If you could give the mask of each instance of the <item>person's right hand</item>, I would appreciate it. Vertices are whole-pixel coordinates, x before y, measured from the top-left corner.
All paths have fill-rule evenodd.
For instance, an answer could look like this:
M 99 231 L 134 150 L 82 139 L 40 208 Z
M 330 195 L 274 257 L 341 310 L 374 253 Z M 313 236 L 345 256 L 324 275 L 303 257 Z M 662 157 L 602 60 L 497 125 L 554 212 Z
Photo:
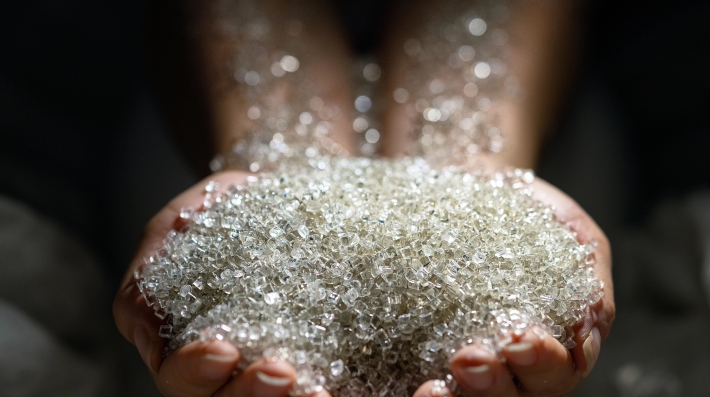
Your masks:
M 165 359 L 161 355 L 168 341 L 157 334 L 162 322 L 146 303 L 136 284 L 133 274 L 143 264 L 143 258 L 153 255 L 160 248 L 168 232 L 183 226 L 179 214 L 183 206 L 200 208 L 204 200 L 204 189 L 208 181 L 216 181 L 222 186 L 245 184 L 248 173 L 237 171 L 228 171 L 213 175 L 197 184 L 175 198 L 148 223 L 138 249 L 127 270 L 113 305 L 114 318 L 122 335 L 137 348 L 141 357 L 146 364 L 160 392 L 168 397 L 228 397 L 232 396 L 247 397 L 287 397 L 297 375 L 293 367 L 285 362 L 262 359 L 254 363 L 238 374 L 234 375 L 240 357 L 238 349 L 229 342 L 216 340 L 208 342 L 195 341 L 170 353 Z M 312 397 L 329 397 L 330 393 L 323 391 Z

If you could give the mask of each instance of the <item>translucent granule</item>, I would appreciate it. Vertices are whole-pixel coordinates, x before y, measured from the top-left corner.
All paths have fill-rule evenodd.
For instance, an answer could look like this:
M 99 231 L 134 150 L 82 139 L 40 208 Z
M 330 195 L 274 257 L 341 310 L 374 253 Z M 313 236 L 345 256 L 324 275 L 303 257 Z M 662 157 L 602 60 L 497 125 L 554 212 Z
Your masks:
M 160 333 L 171 338 L 171 349 L 195 340 L 223 339 L 236 344 L 246 364 L 262 357 L 268 348 L 294 365 L 299 374 L 293 394 L 308 394 L 324 386 L 335 396 L 348 396 L 367 384 L 388 396 L 410 396 L 413 387 L 429 379 L 446 379 L 449 359 L 460 347 L 474 342 L 498 352 L 514 335 L 534 326 L 548 332 L 563 343 L 572 338 L 571 326 L 583 317 L 585 308 L 602 298 L 602 284 L 586 264 L 593 247 L 577 243 L 573 231 L 556 221 L 552 210 L 531 198 L 531 173 L 519 170 L 491 176 L 475 175 L 452 167 L 438 172 L 421 159 L 384 160 L 321 158 L 324 168 L 308 166 L 263 175 L 246 189 L 229 188 L 216 194 L 210 207 L 194 215 L 194 221 L 184 233 L 174 233 L 157 255 L 138 272 L 139 287 L 155 310 L 167 310 L 169 323 Z

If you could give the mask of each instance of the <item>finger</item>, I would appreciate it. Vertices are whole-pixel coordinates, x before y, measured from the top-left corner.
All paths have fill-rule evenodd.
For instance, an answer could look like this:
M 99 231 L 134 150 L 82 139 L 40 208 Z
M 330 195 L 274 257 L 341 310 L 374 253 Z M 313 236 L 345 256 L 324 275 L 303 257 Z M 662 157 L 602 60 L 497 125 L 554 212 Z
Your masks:
M 544 333 L 539 333 L 529 330 L 518 340 L 508 345 L 502 350 L 502 354 L 506 359 L 509 368 L 520 384 L 524 395 L 547 396 L 554 396 L 563 395 L 571 391 L 579 381 L 580 373 L 576 370 L 572 355 L 559 341 Z
M 153 254 L 163 245 L 163 240 L 169 231 L 174 228 L 182 207 L 188 205 L 199 208 L 204 200 L 204 189 L 208 181 L 214 180 L 224 185 L 231 183 L 244 183 L 249 174 L 243 172 L 231 171 L 213 175 L 192 187 L 175 198 L 148 223 L 138 250 L 125 275 L 113 303 L 113 312 L 116 325 L 120 332 L 128 341 L 136 346 L 142 359 L 154 374 L 158 371 L 162 362 L 161 354 L 166 344 L 166 340 L 158 335 L 158 330 L 163 321 L 154 315 L 154 308 L 149 307 L 137 286 L 133 276 L 134 270 L 142 266 L 143 258 Z
M 414 394 L 413 397 L 453 397 L 452 393 L 449 389 L 433 380 L 425 382 Z
M 206 343 L 197 341 L 184 346 L 170 354 L 162 364 L 156 378 L 156 384 L 163 395 L 170 397 L 206 397 L 211 396 L 227 382 L 238 365 L 239 357 L 238 351 L 231 343 L 216 340 Z
M 292 366 L 283 361 L 265 359 L 261 359 L 247 367 L 245 371 L 228 383 L 215 394 L 215 397 L 287 397 L 291 388 L 295 382 L 296 374 Z
M 480 346 L 471 345 L 463 348 L 454 355 L 451 362 L 452 373 L 460 386 L 464 395 L 468 397 L 517 397 L 518 393 L 516 387 L 508 370 L 500 361 L 496 356 Z

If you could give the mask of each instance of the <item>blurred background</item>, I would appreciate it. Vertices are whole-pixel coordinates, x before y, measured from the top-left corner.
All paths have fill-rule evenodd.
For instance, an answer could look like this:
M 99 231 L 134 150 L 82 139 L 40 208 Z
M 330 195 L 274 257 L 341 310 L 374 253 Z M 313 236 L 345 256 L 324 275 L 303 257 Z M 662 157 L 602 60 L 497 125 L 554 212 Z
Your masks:
M 115 330 L 109 306 L 147 220 L 174 196 L 196 182 L 202 174 L 180 150 L 161 109 L 164 96 L 156 94 L 150 62 L 155 49 L 149 44 L 150 6 L 148 0 L 68 0 L 61 2 L 33 0 L 5 4 L 0 15 L 0 396 L 157 396 L 138 354 Z M 585 13 L 583 61 L 574 88 L 555 130 L 545 147 L 538 173 L 578 201 L 608 234 L 613 246 L 618 318 L 593 373 L 573 395 L 578 396 L 708 396 L 706 380 L 710 370 L 710 103 L 710 2 L 687 1 L 622 2 L 594 1 Z M 355 51 L 366 54 L 376 46 L 385 20 L 387 1 L 339 1 L 337 6 Z

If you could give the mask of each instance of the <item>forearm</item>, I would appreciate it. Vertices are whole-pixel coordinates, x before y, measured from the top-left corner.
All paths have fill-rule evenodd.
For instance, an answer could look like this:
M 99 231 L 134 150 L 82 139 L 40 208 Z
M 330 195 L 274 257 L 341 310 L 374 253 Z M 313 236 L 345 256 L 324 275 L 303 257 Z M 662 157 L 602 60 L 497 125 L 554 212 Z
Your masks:
M 287 109 L 292 101 L 301 100 L 304 87 L 293 83 L 293 79 L 280 78 L 286 72 L 278 69 L 279 59 L 286 55 L 298 58 L 298 80 L 308 83 L 307 90 L 338 110 L 336 115 L 328 120 L 332 125 L 330 138 L 352 154 L 349 111 L 350 93 L 347 85 L 349 55 L 336 25 L 327 15 L 329 11 L 325 3 L 313 1 L 293 2 L 278 1 L 254 2 L 256 6 L 252 13 L 229 14 L 234 10 L 215 10 L 215 1 L 202 0 L 192 4 L 180 14 L 173 12 L 169 22 L 173 22 L 174 38 L 181 34 L 184 40 L 182 47 L 164 55 L 172 55 L 173 59 L 180 57 L 183 63 L 172 70 L 166 56 L 160 59 L 158 71 L 169 70 L 159 80 L 168 114 L 174 130 L 190 148 L 206 150 L 212 156 L 229 152 L 235 143 L 246 137 L 255 127 L 262 128 L 266 123 L 264 107 Z M 249 40 L 243 32 L 246 25 L 256 22 L 269 27 L 268 33 L 257 40 Z
M 522 96 L 518 99 L 510 102 L 510 117 L 503 119 L 503 129 L 510 132 L 509 153 L 502 153 L 507 163 L 530 168 L 535 166 L 545 139 L 555 128 L 575 79 L 581 48 L 581 1 L 558 1 L 534 0 L 532 1 L 519 1 L 516 5 L 510 23 L 510 54 L 509 65 L 512 75 L 519 81 Z
M 505 30 L 504 40 L 507 53 L 501 51 L 499 44 L 490 43 L 495 33 L 500 41 L 499 25 L 488 16 L 488 26 L 481 38 L 471 37 L 468 27 L 461 33 L 469 39 L 457 39 L 461 44 L 473 39 L 473 52 L 458 60 L 461 64 L 449 67 L 445 59 L 435 61 L 441 65 L 434 67 L 419 61 L 411 62 L 417 58 L 404 54 L 405 43 L 412 38 L 433 37 L 429 21 L 440 5 L 421 2 L 415 7 L 397 7 L 397 11 L 408 10 L 398 18 L 384 47 L 383 55 L 386 86 L 382 88 L 387 107 L 384 122 L 388 135 L 384 136 L 383 155 L 395 156 L 410 152 L 412 147 L 419 148 L 412 153 L 426 156 L 426 152 L 449 146 L 450 153 L 466 151 L 459 145 L 473 143 L 472 156 L 500 166 L 534 167 L 544 138 L 554 125 L 574 75 L 580 30 L 577 24 L 578 5 L 553 1 L 511 1 L 511 16 L 500 27 Z M 408 102 L 397 101 L 391 94 L 401 87 L 411 88 L 413 79 L 420 82 L 419 92 L 425 92 L 424 97 L 431 104 L 437 95 L 428 92 L 428 85 L 435 80 L 444 81 L 449 85 L 442 94 L 447 98 L 464 101 L 463 107 L 455 117 L 467 118 L 479 111 L 485 115 L 496 114 L 497 120 L 491 124 L 500 130 L 505 143 L 499 153 L 496 147 L 486 148 L 486 142 L 478 141 L 472 127 L 460 127 L 450 119 L 441 126 L 426 120 L 420 109 L 414 110 L 416 101 L 420 98 L 410 92 Z M 490 64 L 498 56 L 505 57 L 506 73 L 481 77 L 470 76 L 475 66 L 482 62 Z M 434 126 L 437 136 L 445 136 L 444 144 L 428 146 L 423 140 L 422 123 Z M 504 79 L 516 82 L 517 87 L 511 95 Z M 454 6 L 464 11 L 470 8 L 470 4 L 453 2 Z M 491 100 L 492 109 L 481 108 L 481 99 Z M 453 46 L 440 36 L 443 45 Z M 473 92 L 468 90 L 469 84 L 474 88 Z

